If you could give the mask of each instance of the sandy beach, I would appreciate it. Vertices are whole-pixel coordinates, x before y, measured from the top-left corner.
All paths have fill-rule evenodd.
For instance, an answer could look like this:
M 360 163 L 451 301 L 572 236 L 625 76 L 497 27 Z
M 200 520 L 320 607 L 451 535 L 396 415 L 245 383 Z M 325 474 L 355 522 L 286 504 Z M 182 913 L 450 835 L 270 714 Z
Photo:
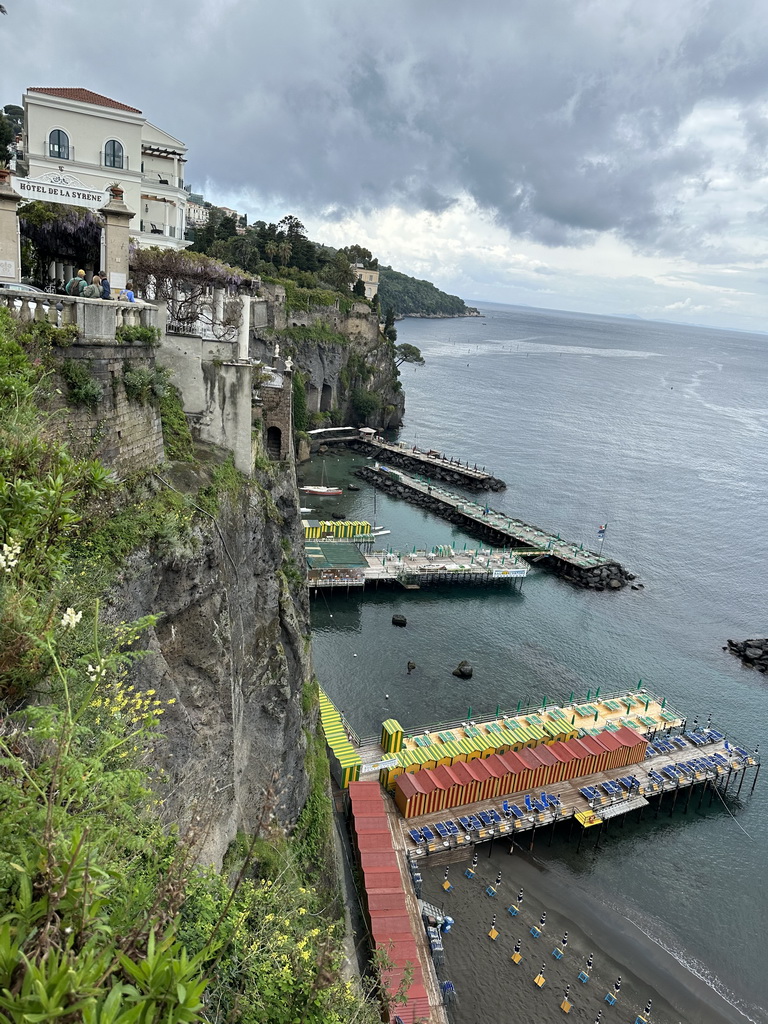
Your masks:
M 626 919 L 607 907 L 574 894 L 546 865 L 517 849 L 510 856 L 508 843 L 496 843 L 490 857 L 486 848 L 481 847 L 475 880 L 463 876 L 471 858 L 449 865 L 450 894 L 442 891 L 445 865 L 423 864 L 424 898 L 440 906 L 456 921 L 450 934 L 444 937 L 445 965 L 439 973 L 453 982 L 459 997 L 449 1012 L 453 1024 L 501 1024 L 508 1021 L 545 1024 L 562 1019 L 592 1024 L 602 1010 L 601 1024 L 633 1023 L 652 998 L 651 1024 L 746 1024 L 742 1015 Z M 522 886 L 524 893 L 520 914 L 514 918 L 506 911 Z M 595 954 L 589 982 L 583 985 L 577 978 L 590 954 Z M 621 992 L 614 1007 L 604 1000 L 621 975 Z M 530 930 L 546 911 L 546 925 L 540 938 L 532 937 Z M 503 878 L 496 898 L 486 896 L 485 887 L 493 885 L 500 870 Z M 568 943 L 561 961 L 552 956 L 567 929 Z M 567 984 L 573 1009 L 566 1015 L 560 1008 Z M 510 959 L 519 938 L 523 961 L 517 966 Z M 488 936 L 494 913 L 499 934 L 494 942 Z M 533 982 L 544 964 L 545 984 L 540 988 Z

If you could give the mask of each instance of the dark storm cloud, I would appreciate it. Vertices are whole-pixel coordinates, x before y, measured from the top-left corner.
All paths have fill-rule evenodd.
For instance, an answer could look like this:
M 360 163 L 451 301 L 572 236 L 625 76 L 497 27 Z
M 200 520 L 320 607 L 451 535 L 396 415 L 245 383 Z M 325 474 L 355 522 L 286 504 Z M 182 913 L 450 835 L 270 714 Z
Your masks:
M 207 177 L 221 190 L 248 188 L 302 210 L 335 215 L 392 204 L 439 213 L 467 194 L 512 232 L 549 245 L 581 244 L 611 229 L 645 251 L 697 246 L 696 227 L 679 225 L 681 187 L 704 189 L 715 156 L 709 143 L 675 140 L 677 129 L 698 103 L 727 102 L 742 110 L 748 149 L 742 163 L 755 176 L 765 169 L 766 118 L 763 110 L 768 74 L 764 53 L 768 6 L 761 2 L 570 0 L 487 0 L 472 4 L 443 0 L 392 0 L 376 5 L 339 0 L 289 0 L 280 4 L 242 0 L 211 0 L 196 4 L 137 0 L 128 7 L 98 7 L 98 17 L 72 19 L 73 3 L 9 0 L 10 15 L 0 27 L 6 103 L 27 85 L 83 85 L 141 107 L 153 121 L 187 141 L 190 148 L 189 179 L 199 186 Z M 46 23 L 46 37 L 67 40 L 66 45 L 42 48 L 35 25 Z

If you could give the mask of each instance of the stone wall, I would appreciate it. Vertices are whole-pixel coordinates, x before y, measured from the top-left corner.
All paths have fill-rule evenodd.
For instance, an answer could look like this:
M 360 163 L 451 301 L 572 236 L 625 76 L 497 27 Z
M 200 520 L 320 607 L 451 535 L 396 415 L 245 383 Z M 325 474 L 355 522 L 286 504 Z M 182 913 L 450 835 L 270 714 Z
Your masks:
M 155 349 L 147 346 L 107 344 L 76 344 L 64 349 L 54 349 L 57 363 L 68 359 L 85 364 L 91 377 L 101 385 L 102 395 L 95 409 L 67 405 L 67 386 L 62 379 L 59 385 L 61 395 L 54 398 L 53 409 L 66 409 L 66 434 L 81 451 L 86 451 L 122 476 L 164 461 L 162 427 L 156 401 L 151 399 L 144 404 L 128 398 L 123 381 L 125 370 L 143 368 L 155 371 Z
M 746 666 L 755 668 L 762 673 L 768 672 L 768 637 L 759 639 L 749 639 L 742 641 L 735 641 L 730 638 L 727 642 L 727 646 L 722 649 L 727 650 L 738 657 Z

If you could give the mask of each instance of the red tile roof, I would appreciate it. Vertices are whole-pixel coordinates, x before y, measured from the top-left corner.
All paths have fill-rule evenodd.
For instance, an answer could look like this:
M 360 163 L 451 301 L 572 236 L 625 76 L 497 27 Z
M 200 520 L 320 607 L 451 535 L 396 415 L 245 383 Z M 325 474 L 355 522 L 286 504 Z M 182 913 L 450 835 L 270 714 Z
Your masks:
M 141 110 L 124 104 L 102 95 L 83 88 L 53 88 L 31 87 L 26 91 L 34 92 L 90 104 L 141 114 Z

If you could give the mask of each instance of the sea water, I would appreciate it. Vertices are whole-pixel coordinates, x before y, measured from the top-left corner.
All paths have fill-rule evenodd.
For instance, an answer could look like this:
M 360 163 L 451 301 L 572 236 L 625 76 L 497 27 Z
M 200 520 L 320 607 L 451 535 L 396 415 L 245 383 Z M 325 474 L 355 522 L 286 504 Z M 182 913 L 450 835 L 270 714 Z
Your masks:
M 643 321 L 485 304 L 480 319 L 400 321 L 397 340 L 421 347 L 427 365 L 401 367 L 407 402 L 401 440 L 481 464 L 507 482 L 507 491 L 489 496 L 492 506 L 596 550 L 598 526 L 607 523 L 604 553 L 615 557 L 644 583 L 644 590 L 597 593 L 574 588 L 543 570 L 530 573 L 521 590 L 385 590 L 347 595 L 322 593 L 313 600 L 314 664 L 321 683 L 361 734 L 377 734 L 382 718 L 396 716 L 407 729 L 527 703 L 644 683 L 693 718 L 708 719 L 746 744 L 768 750 L 768 680 L 721 649 L 727 639 L 767 635 L 765 576 L 768 547 L 768 336 Z M 646 812 L 643 821 L 611 826 L 596 852 L 588 833 L 578 855 L 561 834 L 539 852 L 586 895 L 611 903 L 754 1019 L 768 1021 L 768 993 L 763 934 L 768 906 L 768 778 L 763 773 L 752 796 L 750 773 L 739 798 L 699 802 L 695 793 L 688 815 Z M 378 493 L 375 519 L 393 531 L 381 543 L 401 551 L 442 543 L 472 547 L 478 542 L 437 517 Z M 319 515 L 373 518 L 374 491 L 363 484 L 360 492 L 314 502 Z M 326 457 L 329 482 L 345 485 L 363 456 Z M 465 657 L 475 668 L 471 682 L 457 680 L 451 671 Z M 302 470 L 307 479 L 320 478 L 318 458 Z M 394 611 L 408 616 L 405 630 L 390 625 Z

